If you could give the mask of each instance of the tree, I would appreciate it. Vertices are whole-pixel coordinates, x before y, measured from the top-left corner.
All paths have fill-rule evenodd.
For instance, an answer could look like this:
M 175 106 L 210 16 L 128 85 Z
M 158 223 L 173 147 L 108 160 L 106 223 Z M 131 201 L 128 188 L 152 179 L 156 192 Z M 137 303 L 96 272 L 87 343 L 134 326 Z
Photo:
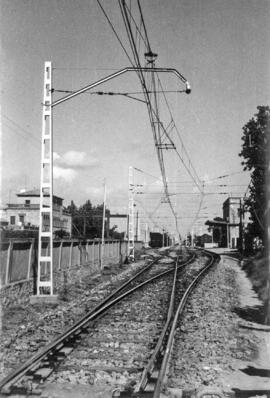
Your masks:
M 67 206 L 66 210 L 72 215 L 74 215 L 76 213 L 77 209 L 77 208 L 73 200 L 71 200 L 71 204 Z
M 72 236 L 76 237 L 92 239 L 95 238 L 101 238 L 102 232 L 103 206 L 103 204 L 95 206 L 94 207 L 89 199 L 84 204 L 79 207 L 76 206 L 72 200 L 71 203 L 66 209 L 71 213 L 72 217 Z M 110 215 L 109 209 L 106 209 L 105 214 L 105 238 L 110 236 L 108 229 L 109 226 L 107 220 Z
M 267 230 L 267 219 L 266 215 L 267 209 L 267 186 L 266 181 L 269 180 L 268 172 L 269 162 L 269 149 L 270 127 L 270 110 L 269 106 L 257 106 L 258 112 L 243 128 L 242 145 L 242 150 L 238 156 L 245 158 L 242 162 L 244 169 L 251 171 L 251 179 L 249 187 L 249 196 L 243 205 L 249 209 L 251 222 L 248 227 L 248 234 L 252 236 L 259 236 L 264 242 L 266 238 L 265 234 Z
M 89 237 L 93 235 L 93 234 L 96 235 L 96 230 L 94 229 L 93 231 L 93 213 L 92 215 L 93 210 L 92 205 L 90 200 L 88 200 L 81 206 L 80 207 L 78 213 L 78 222 L 80 226 L 79 229 L 84 237 L 88 236 Z
M 123 240 L 124 240 L 124 232 L 120 232 L 116 231 L 117 227 L 117 225 L 114 225 L 113 227 L 109 229 L 109 235 L 112 239 Z
M 73 200 L 71 200 L 71 204 L 67 206 L 66 210 L 71 214 L 72 220 L 72 230 L 71 232 L 72 236 L 77 236 L 79 233 L 79 231 L 77 223 L 75 221 L 78 214 L 78 209 Z

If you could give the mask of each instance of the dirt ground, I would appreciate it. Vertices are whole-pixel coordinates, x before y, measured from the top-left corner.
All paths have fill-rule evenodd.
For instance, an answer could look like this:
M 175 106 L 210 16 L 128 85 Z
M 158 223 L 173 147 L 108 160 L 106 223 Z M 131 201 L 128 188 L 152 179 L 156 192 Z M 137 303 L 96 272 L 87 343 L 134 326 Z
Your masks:
M 175 348 L 170 365 L 170 374 L 168 381 L 166 394 L 170 396 L 179 396 L 181 391 L 202 391 L 214 388 L 225 393 L 241 390 L 270 390 L 270 327 L 254 321 L 253 314 L 260 310 L 262 304 L 253 289 L 250 281 L 240 266 L 238 260 L 226 254 L 221 256 L 221 261 L 204 279 L 191 296 L 185 312 L 180 322 L 175 341 Z

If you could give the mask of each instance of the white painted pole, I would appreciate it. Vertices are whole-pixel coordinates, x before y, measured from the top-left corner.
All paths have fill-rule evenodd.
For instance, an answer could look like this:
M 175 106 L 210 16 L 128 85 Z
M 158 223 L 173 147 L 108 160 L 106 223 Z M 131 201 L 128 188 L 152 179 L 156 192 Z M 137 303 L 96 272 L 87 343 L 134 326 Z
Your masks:
M 133 172 L 133 168 L 131 165 L 129 168 L 129 195 L 128 193 L 129 204 L 128 209 L 129 207 L 128 220 L 128 256 L 129 260 L 134 261 L 134 187 Z
M 44 77 L 43 103 L 42 126 L 42 137 L 41 160 L 40 202 L 39 231 L 38 261 L 37 284 L 37 296 L 41 295 L 41 289 L 44 287 L 49 289 L 49 295 L 53 296 L 53 158 L 52 153 L 53 155 L 52 108 L 52 66 L 51 62 L 45 62 Z M 49 277 L 46 281 L 42 281 L 41 278 L 42 269 L 47 268 L 48 263 L 50 271 Z M 49 247 L 49 251 L 47 255 L 42 255 L 42 242 L 48 242 Z M 49 217 L 49 225 L 46 229 L 45 222 L 45 217 Z M 48 203 L 46 203 L 46 198 L 48 198 Z
M 104 268 L 104 263 L 103 259 L 104 255 L 104 240 L 105 228 L 105 224 L 106 206 L 106 181 L 104 178 L 104 192 L 103 209 L 102 227 L 102 233 L 101 248 L 100 265 L 101 270 L 105 269 Z

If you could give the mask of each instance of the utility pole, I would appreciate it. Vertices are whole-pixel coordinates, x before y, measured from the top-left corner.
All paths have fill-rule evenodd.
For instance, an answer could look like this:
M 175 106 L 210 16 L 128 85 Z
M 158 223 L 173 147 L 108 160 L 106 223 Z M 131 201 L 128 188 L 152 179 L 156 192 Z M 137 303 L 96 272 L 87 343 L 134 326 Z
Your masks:
M 134 261 L 135 256 L 134 255 L 134 189 L 133 172 L 133 168 L 131 165 L 129 168 L 129 177 L 128 206 L 128 258 L 132 261 Z
M 242 201 L 240 197 L 240 201 L 239 206 L 240 204 L 239 213 L 239 247 L 241 255 L 243 255 L 243 218 L 242 220 L 243 214 L 243 212 Z
M 105 227 L 105 223 L 106 205 L 106 181 L 104 178 L 104 191 L 103 208 L 102 226 L 102 236 L 101 245 L 100 262 L 100 268 L 102 272 L 104 268 L 103 258 L 104 260 L 104 241 Z
M 38 249 L 37 280 L 37 294 L 30 297 L 30 302 L 33 304 L 41 300 L 47 302 L 57 302 L 57 296 L 53 294 L 53 155 L 53 150 L 52 133 L 53 129 L 52 116 L 52 62 L 45 62 L 44 73 L 43 98 L 42 127 L 41 165 L 40 190 L 39 230 Z M 44 245 L 47 251 L 44 255 Z
M 266 206 L 267 228 L 266 235 L 267 233 L 266 240 L 268 267 L 267 289 L 268 295 L 268 308 L 266 320 L 266 324 L 270 325 L 270 184 L 270 164 L 269 143 L 268 145 L 267 157 L 266 178 L 266 185 L 267 189 L 266 194 L 266 199 L 267 203 Z
M 230 238 L 229 223 L 229 217 L 226 225 L 227 239 L 227 248 L 230 248 Z
M 162 229 L 162 247 L 166 246 L 165 245 L 165 231 L 166 230 Z
M 135 241 L 138 241 L 139 229 L 139 213 L 137 210 L 136 215 L 136 230 Z
M 146 222 L 142 224 L 143 236 L 144 247 L 148 247 L 149 245 L 149 231 L 147 222 Z
M 122 75 L 128 72 L 142 73 L 171 73 L 177 76 L 180 81 L 186 85 L 186 94 L 190 93 L 190 86 L 186 79 L 175 68 L 157 68 L 153 65 L 145 67 L 138 66 L 126 67 L 111 74 L 93 83 L 87 85 L 53 102 L 52 97 L 53 86 L 52 85 L 52 63 L 48 60 L 45 64 L 43 93 L 42 132 L 41 174 L 40 183 L 40 211 L 38 260 L 37 279 L 37 294 L 31 298 L 31 302 L 37 302 L 36 298 L 41 296 L 49 301 L 55 301 L 57 296 L 53 295 L 53 156 L 53 108 L 104 83 Z M 48 252 L 45 256 L 42 250 L 42 243 L 48 241 Z M 49 219 L 49 227 L 45 231 L 44 218 Z M 44 203 L 44 197 L 48 198 L 49 205 Z M 133 235 L 133 258 L 134 256 L 134 233 Z M 44 275 L 44 271 L 46 274 L 46 280 L 40 276 Z M 45 271 L 49 269 L 49 273 Z
M 137 237 L 138 241 L 141 241 L 141 219 L 139 213 L 138 214 L 138 232 Z

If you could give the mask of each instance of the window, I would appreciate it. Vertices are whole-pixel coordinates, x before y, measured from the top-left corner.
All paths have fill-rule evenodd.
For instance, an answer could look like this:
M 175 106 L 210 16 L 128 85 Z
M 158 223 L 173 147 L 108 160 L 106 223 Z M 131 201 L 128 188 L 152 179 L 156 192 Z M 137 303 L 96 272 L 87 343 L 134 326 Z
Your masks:
M 30 207 L 30 200 L 25 200 L 25 205 L 26 207 Z
M 16 219 L 16 217 L 14 216 L 10 216 L 10 223 L 11 225 L 15 225 Z
M 24 223 L 24 215 L 19 215 L 19 220 L 23 225 Z

